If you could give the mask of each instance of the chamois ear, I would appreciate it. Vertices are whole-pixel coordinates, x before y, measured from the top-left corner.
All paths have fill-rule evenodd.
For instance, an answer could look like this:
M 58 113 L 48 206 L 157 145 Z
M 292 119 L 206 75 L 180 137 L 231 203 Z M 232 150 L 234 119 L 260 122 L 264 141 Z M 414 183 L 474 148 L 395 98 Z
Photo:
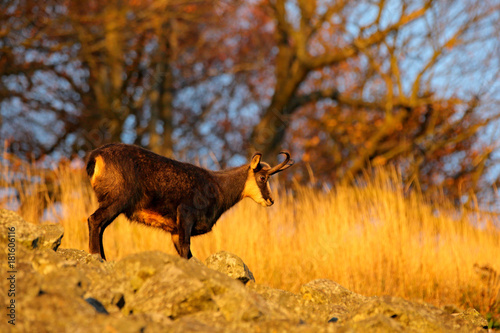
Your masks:
M 258 152 L 257 152 L 252 156 L 251 163 L 251 168 L 255 170 L 256 169 L 259 167 L 261 160 L 262 154 Z

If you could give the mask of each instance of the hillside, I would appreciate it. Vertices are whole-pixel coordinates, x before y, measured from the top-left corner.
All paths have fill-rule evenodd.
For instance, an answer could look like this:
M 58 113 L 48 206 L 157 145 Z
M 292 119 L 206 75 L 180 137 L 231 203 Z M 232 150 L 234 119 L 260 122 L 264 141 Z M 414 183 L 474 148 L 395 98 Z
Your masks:
M 276 205 L 266 209 L 246 199 L 222 216 L 212 233 L 192 238 L 192 249 L 194 256 L 203 261 L 211 255 L 222 250 L 237 254 L 251 269 L 261 284 L 295 293 L 300 292 L 301 286 L 315 279 L 330 279 L 354 292 L 369 296 L 391 295 L 410 300 L 428 302 L 438 307 L 453 306 L 463 310 L 472 307 L 484 315 L 498 316 L 500 300 L 500 233 L 498 216 L 483 212 L 454 207 L 443 198 L 437 203 L 426 200 L 423 194 L 403 184 L 396 172 L 381 170 L 359 182 L 357 186 L 340 186 L 328 191 L 299 186 L 284 190 L 275 183 L 270 184 L 275 191 Z M 44 221 L 59 223 L 66 231 L 60 247 L 88 251 L 88 231 L 86 219 L 96 208 L 95 198 L 82 169 L 68 165 L 61 165 L 50 173 L 43 173 L 31 166 L 22 166 L 15 170 L 4 169 L 1 187 L 14 189 L 2 197 L 4 207 L 16 207 L 17 191 L 21 205 L 17 205 L 20 216 L 38 225 Z M 120 216 L 105 232 L 104 247 L 109 260 L 114 261 L 145 251 L 161 251 L 176 256 L 169 234 L 140 225 L 130 223 Z M 29 184 L 14 177 L 18 172 L 38 178 L 38 182 Z
M 8 311 L 9 321 L 3 320 L 0 324 L 3 332 L 19 331 L 30 332 L 228 332 L 364 332 L 368 331 L 389 332 L 482 332 L 489 323 L 472 307 L 463 312 L 453 308 L 441 309 L 423 302 L 411 302 L 395 296 L 368 297 L 355 293 L 328 279 L 317 279 L 302 285 L 298 294 L 257 284 L 249 268 L 235 255 L 223 251 L 211 256 L 204 262 L 208 267 L 196 259 L 187 260 L 160 252 L 143 252 L 131 255 L 117 261 L 104 262 L 98 257 L 79 250 L 58 248 L 64 233 L 60 226 L 48 224 L 38 227 L 28 223 L 12 212 L 0 209 L 0 224 L 11 231 L 8 239 L 3 234 L 0 240 L 3 249 L 11 248 L 9 279 L 2 279 L 2 290 L 10 290 L 9 299 L 3 293 L 4 304 L 9 304 Z

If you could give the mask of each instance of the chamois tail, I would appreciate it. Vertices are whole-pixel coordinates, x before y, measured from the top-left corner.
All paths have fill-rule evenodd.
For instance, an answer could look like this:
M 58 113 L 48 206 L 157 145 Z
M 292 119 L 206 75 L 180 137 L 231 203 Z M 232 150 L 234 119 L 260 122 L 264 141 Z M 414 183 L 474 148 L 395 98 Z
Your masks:
M 96 162 L 94 154 L 91 154 L 88 158 L 86 166 L 86 171 L 88 175 L 90 178 L 93 176 Z

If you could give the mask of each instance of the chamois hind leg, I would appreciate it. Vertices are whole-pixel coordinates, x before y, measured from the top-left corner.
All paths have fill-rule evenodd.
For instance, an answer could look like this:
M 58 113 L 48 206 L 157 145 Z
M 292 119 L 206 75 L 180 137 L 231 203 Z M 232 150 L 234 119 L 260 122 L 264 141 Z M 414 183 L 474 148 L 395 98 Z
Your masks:
M 118 205 L 102 206 L 102 205 L 88 218 L 89 236 L 89 252 L 92 254 L 99 253 L 103 260 L 106 260 L 103 247 L 103 234 L 106 227 L 113 222 L 116 217 L 121 213 L 121 209 Z

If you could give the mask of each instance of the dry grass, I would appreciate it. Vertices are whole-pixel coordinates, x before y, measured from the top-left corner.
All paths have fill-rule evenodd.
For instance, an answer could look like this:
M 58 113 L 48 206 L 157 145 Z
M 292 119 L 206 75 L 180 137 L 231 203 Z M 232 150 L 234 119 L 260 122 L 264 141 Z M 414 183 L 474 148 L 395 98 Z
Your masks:
M 483 313 L 498 314 L 500 301 L 500 233 L 498 216 L 476 212 L 466 213 L 447 204 L 445 199 L 437 207 L 426 202 L 420 193 L 406 193 L 400 179 L 394 171 L 382 170 L 367 178 L 363 187 L 340 186 L 329 192 L 322 192 L 305 187 L 298 187 L 275 195 L 276 205 L 266 209 L 246 199 L 224 215 L 211 233 L 193 238 L 192 249 L 195 256 L 203 260 L 209 255 L 222 249 L 239 255 L 250 267 L 259 283 L 297 292 L 302 284 L 317 278 L 331 279 L 354 291 L 367 295 L 395 295 L 410 299 L 427 301 L 438 305 L 453 304 L 463 307 L 473 306 Z M 81 168 L 63 164 L 47 175 L 29 164 L 4 162 L 0 183 L 0 188 L 16 189 L 0 192 L 0 206 L 15 207 L 26 220 L 41 223 L 40 208 L 48 205 L 49 219 L 63 224 L 65 231 L 62 247 L 88 250 L 88 233 L 86 220 L 96 207 L 95 197 Z M 168 234 L 139 225 L 131 224 L 120 216 L 105 232 L 104 246 L 109 260 L 118 259 L 132 253 L 148 250 L 161 250 L 168 253 L 175 253 Z M 38 180 L 37 184 L 22 181 L 27 175 Z M 15 206 L 17 192 L 22 205 Z M 61 205 L 50 205 L 55 200 L 61 201 Z

